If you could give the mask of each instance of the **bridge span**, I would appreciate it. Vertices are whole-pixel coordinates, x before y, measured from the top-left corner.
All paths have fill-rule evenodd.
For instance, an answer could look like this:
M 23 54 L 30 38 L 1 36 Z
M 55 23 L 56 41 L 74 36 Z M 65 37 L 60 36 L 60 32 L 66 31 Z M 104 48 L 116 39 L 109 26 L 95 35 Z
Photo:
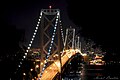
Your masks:
M 71 49 L 63 51 L 62 55 L 61 56 L 61 63 L 60 65 L 60 60 L 59 59 L 54 61 L 53 63 L 44 70 L 44 74 L 43 72 L 41 79 L 40 76 L 38 74 L 38 76 L 40 79 L 41 80 L 53 80 L 53 78 L 58 74 L 56 73 L 61 73 L 61 67 L 63 67 L 68 60 L 77 53 L 80 53 L 83 57 L 83 54 L 79 51 L 81 50 L 75 49 Z
M 34 49 L 33 43 L 35 39 L 36 35 L 40 29 L 40 44 L 39 48 L 40 52 L 40 57 L 39 61 L 40 61 L 39 67 L 38 65 L 36 66 L 40 68 L 39 73 L 37 73 L 37 80 L 53 80 L 55 76 L 59 73 L 61 74 L 62 70 L 63 69 L 61 69 L 72 56 L 76 55 L 76 53 L 80 53 L 82 56 L 86 56 L 87 48 L 86 51 L 82 53 L 80 36 L 76 35 L 75 29 L 76 31 L 76 29 L 70 26 L 70 27 L 66 29 L 65 35 L 64 37 L 64 32 L 62 24 L 60 17 L 60 10 L 58 9 L 53 9 L 49 8 L 51 9 L 42 9 L 39 16 L 38 22 L 36 26 L 32 37 L 24 54 L 22 60 L 18 66 L 20 68 L 22 64 L 22 61 L 24 61 L 24 59 L 28 58 L 29 54 L 31 54 L 30 50 L 31 52 L 32 46 Z M 101 58 L 99 60 L 99 55 L 96 55 L 97 58 L 94 58 L 97 60 L 92 61 L 92 64 L 96 64 L 96 62 L 101 61 L 102 61 Z M 53 63 L 46 65 L 50 58 L 51 59 L 53 60 Z M 53 57 L 54 55 L 58 55 L 59 58 L 54 60 Z M 92 54 L 94 57 L 94 52 Z M 42 66 L 41 64 L 42 62 Z

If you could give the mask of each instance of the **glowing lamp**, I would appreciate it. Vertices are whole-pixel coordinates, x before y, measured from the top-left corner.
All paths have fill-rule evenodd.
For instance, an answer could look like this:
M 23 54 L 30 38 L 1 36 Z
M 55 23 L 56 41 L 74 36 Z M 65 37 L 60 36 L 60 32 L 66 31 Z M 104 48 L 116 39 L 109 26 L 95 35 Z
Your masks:
M 50 10 L 52 7 L 53 6 L 49 6 Z

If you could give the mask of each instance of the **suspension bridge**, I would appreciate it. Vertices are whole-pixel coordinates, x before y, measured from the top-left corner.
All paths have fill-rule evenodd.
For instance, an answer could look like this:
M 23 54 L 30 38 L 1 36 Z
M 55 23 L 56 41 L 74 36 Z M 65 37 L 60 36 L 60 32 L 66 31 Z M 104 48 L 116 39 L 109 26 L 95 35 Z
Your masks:
M 51 7 L 48 9 L 41 9 L 41 10 L 36 27 L 35 28 L 33 35 L 28 45 L 26 52 L 25 52 L 22 60 L 26 58 L 27 58 L 28 54 L 30 53 L 31 47 L 35 39 L 36 35 L 39 29 L 40 31 L 40 48 L 39 46 L 40 54 L 40 58 L 37 60 L 39 61 L 38 65 L 39 69 L 40 67 L 38 75 L 36 80 L 53 80 L 54 78 L 58 73 L 61 74 L 62 68 L 70 58 L 78 53 L 82 55 L 82 56 L 86 56 L 87 54 L 81 52 L 81 47 L 80 36 L 78 36 L 77 37 L 75 28 L 70 26 L 71 27 L 66 28 L 65 36 L 64 33 L 62 23 L 60 16 L 60 10 L 58 9 L 51 9 Z M 21 66 L 19 65 L 18 65 L 19 67 Z M 21 65 L 21 62 L 20 63 Z

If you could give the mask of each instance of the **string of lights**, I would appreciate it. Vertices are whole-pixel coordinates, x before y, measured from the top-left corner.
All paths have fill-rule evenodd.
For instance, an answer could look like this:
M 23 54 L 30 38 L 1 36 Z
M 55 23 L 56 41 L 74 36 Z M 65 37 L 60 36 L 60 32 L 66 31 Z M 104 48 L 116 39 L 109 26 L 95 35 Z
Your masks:
M 37 24 L 32 37 L 29 44 L 28 45 L 27 49 L 23 56 L 23 57 L 18 65 L 18 68 L 20 68 L 22 64 L 22 60 L 23 62 L 24 60 L 27 56 L 30 49 L 34 40 L 38 30 L 41 19 L 42 15 L 42 11 L 41 10 L 40 14 Z
M 64 44 L 64 35 L 62 25 L 61 20 L 58 22 L 60 22 L 60 26 L 61 34 L 63 42 Z

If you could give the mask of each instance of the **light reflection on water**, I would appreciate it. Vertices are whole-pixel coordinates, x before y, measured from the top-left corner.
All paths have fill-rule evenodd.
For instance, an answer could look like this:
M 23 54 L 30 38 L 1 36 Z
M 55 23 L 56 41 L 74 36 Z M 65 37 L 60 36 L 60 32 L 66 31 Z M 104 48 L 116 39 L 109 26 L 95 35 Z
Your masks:
M 80 66 L 82 67 L 80 71 L 79 70 L 80 73 L 79 74 L 73 73 L 75 74 L 70 74 L 64 78 L 62 79 L 65 80 L 120 80 L 120 68 L 119 70 L 120 66 L 120 65 L 111 65 L 97 66 L 93 65 L 95 66 L 84 65 Z

